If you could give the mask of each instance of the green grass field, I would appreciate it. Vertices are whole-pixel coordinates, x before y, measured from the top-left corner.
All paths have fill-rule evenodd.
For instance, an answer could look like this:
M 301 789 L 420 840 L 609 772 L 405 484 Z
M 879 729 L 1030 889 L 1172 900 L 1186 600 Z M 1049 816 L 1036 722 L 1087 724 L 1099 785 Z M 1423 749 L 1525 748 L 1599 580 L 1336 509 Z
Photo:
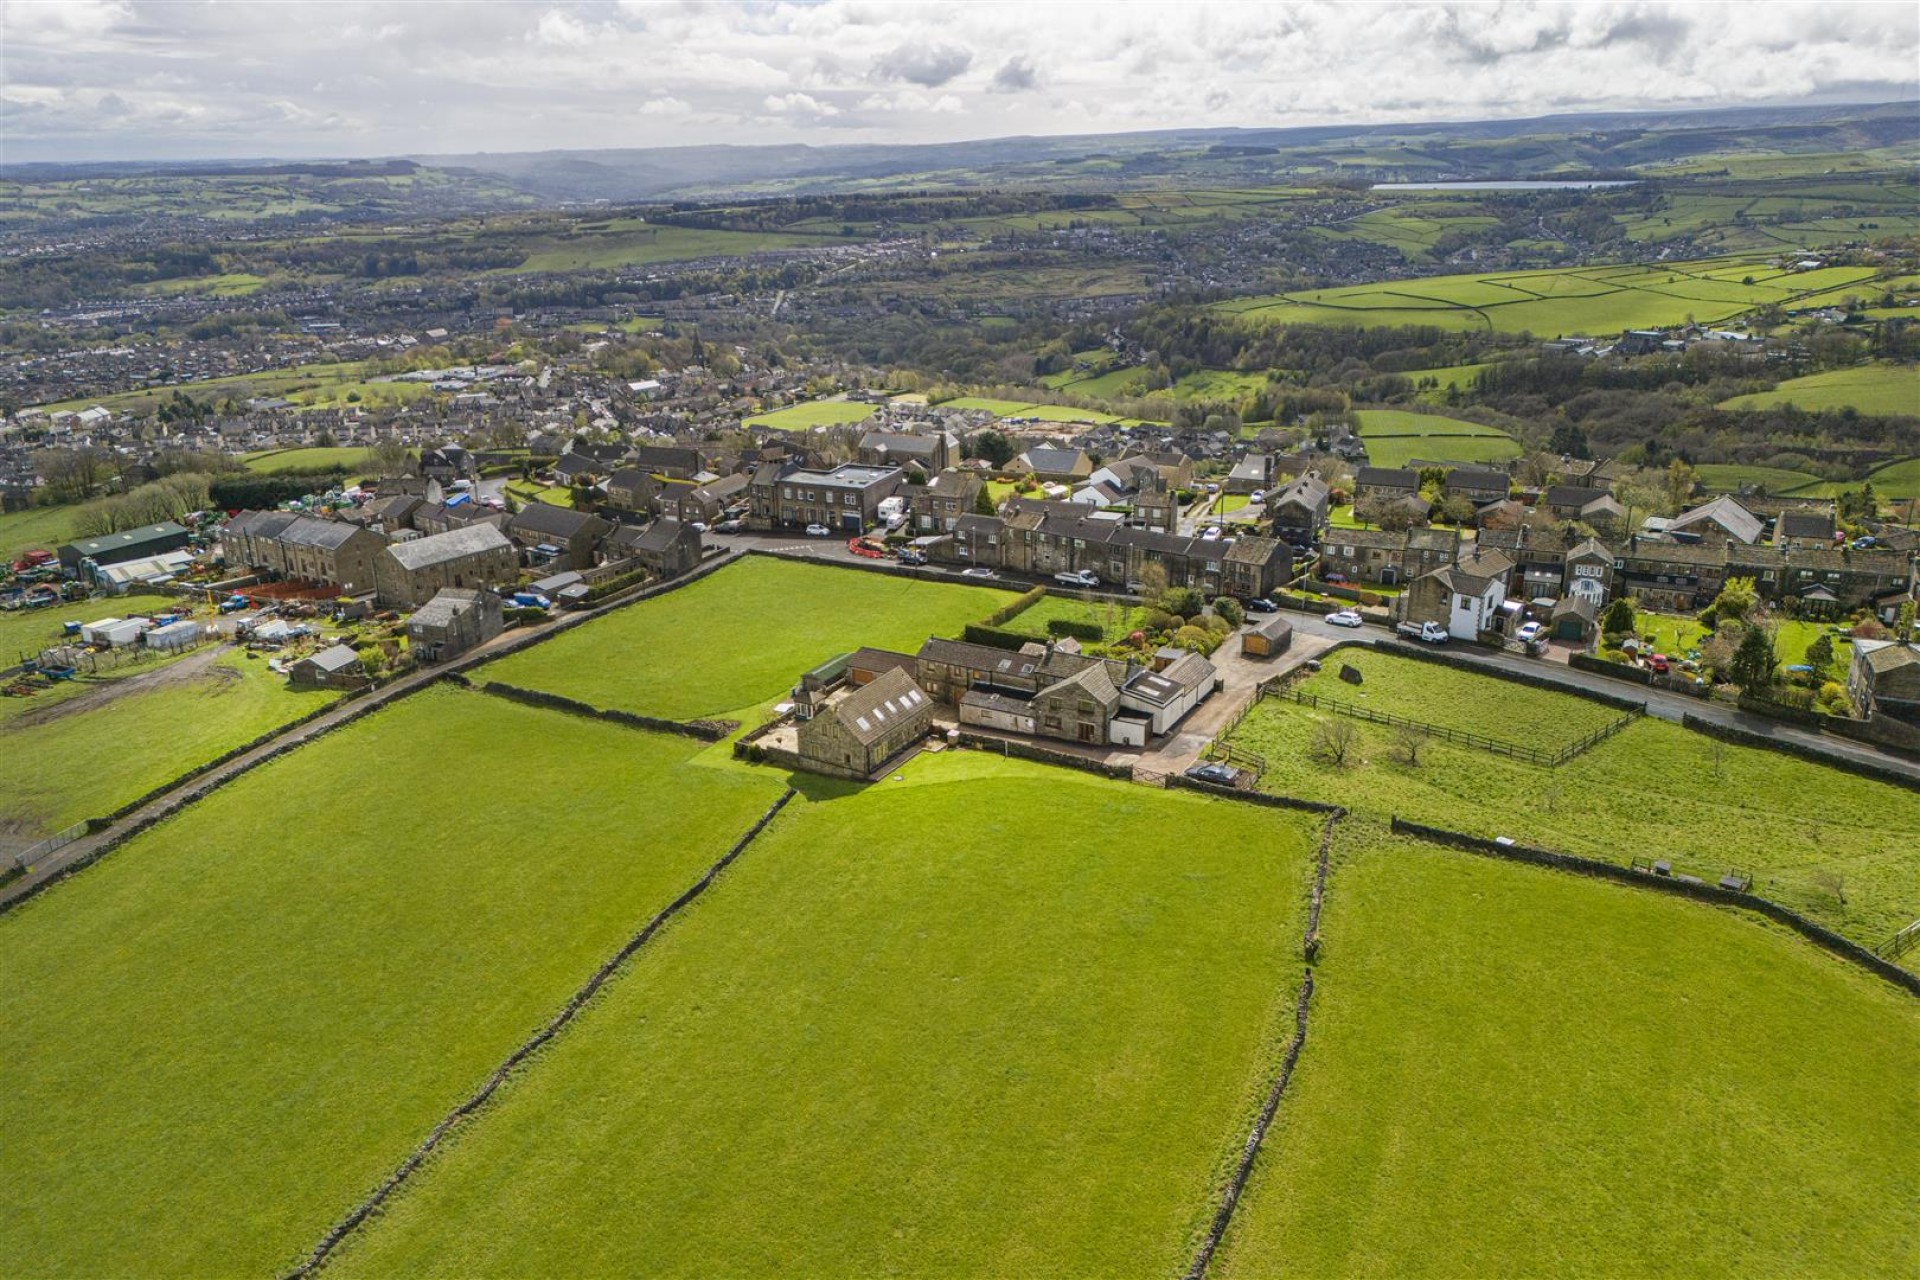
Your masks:
M 1473 732 L 1512 743 L 1557 750 L 1620 719 L 1621 712 L 1602 704 L 1516 683 L 1500 682 L 1490 690 L 1488 678 L 1363 647 L 1354 647 L 1340 651 L 1321 671 L 1304 677 L 1292 687 L 1304 693 L 1448 729 Z M 1343 666 L 1355 669 L 1364 682 L 1352 685 L 1339 677 Z
M 1501 835 L 1563 851 L 1625 864 L 1634 858 L 1669 858 L 1677 869 L 1715 881 L 1734 865 L 1752 873 L 1754 890 L 1871 947 L 1920 915 L 1920 882 L 1914 850 L 1920 849 L 1920 809 L 1906 790 L 1774 752 L 1725 744 L 1671 723 L 1646 717 L 1554 770 L 1479 750 L 1429 739 L 1414 766 L 1403 763 L 1391 727 L 1354 721 L 1356 736 L 1344 766 L 1329 764 L 1313 752 L 1316 723 L 1329 715 L 1276 697 L 1254 706 L 1232 741 L 1267 757 L 1261 787 L 1276 793 L 1348 805 L 1364 816 L 1403 818 L 1489 837 Z M 1607 709 L 1583 700 L 1401 658 L 1376 671 L 1362 688 L 1381 703 L 1479 706 L 1476 731 L 1513 739 L 1525 726 L 1504 713 L 1522 697 L 1570 723 Z M 1841 876 L 1844 901 L 1822 880 L 1825 875 Z M 1547 746 L 1559 730 L 1548 725 L 1539 742 Z M 1351 649 L 1328 662 L 1354 661 Z
M 194 766 L 334 700 L 332 691 L 293 692 L 261 662 L 234 651 L 214 659 L 204 651 L 186 658 L 132 667 L 106 681 L 77 681 L 27 699 L 8 699 L 0 724 L 8 745 L 0 755 L 0 845 L 21 848 L 56 830 L 90 817 L 102 816 Z M 67 700 L 90 696 L 131 679 L 140 683 L 106 702 L 37 722 Z
M 1368 327 L 1427 325 L 1451 331 L 1529 332 L 1542 337 L 1573 334 L 1614 335 L 1623 329 L 1720 322 L 1771 302 L 1793 307 L 1802 299 L 1872 278 L 1872 268 L 1836 268 L 1784 275 L 1771 271 L 1766 254 L 1669 264 L 1616 266 L 1432 277 L 1240 299 L 1218 304 L 1216 309 L 1261 323 L 1338 325 Z
M 1833 370 L 1781 382 L 1771 391 L 1738 396 L 1721 403 L 1722 409 L 1762 409 L 1790 403 L 1810 412 L 1851 407 L 1863 414 L 1920 416 L 1920 366 L 1879 362 L 1865 366 Z
M 689 261 L 709 257 L 736 257 L 783 249 L 817 247 L 825 242 L 821 236 L 645 225 L 634 219 L 620 219 L 597 231 L 582 231 L 532 242 L 526 259 L 516 267 L 502 269 L 489 274 L 568 272 L 667 262 Z
M 776 776 L 688 765 L 699 745 L 445 689 L 424 693 L 244 776 L 76 877 L 0 917 L 0 1069 L 1 1273 L 22 1276 L 221 1276 L 281 1274 L 634 931 L 719 856 L 779 792 Z
M 1381 837 L 1348 844 L 1331 882 L 1309 1040 L 1215 1267 L 1217 1276 L 1898 1276 L 1920 1269 L 1920 1145 L 1920 1004 L 1775 926 L 1661 895 Z
M 0 559 L 11 560 L 28 550 L 41 549 L 52 551 L 77 536 L 76 524 L 83 509 L 78 505 L 35 507 L 0 515 Z
M 1412 381 L 1418 387 L 1425 381 L 1431 380 L 1434 386 L 1422 394 L 1443 394 L 1450 389 L 1457 389 L 1463 392 L 1471 389 L 1475 377 L 1483 370 L 1492 366 L 1484 363 L 1477 363 L 1409 371 L 1396 375 Z
M 1885 464 L 1871 472 L 1861 480 L 1816 483 L 1794 491 L 1796 497 L 1836 497 L 1845 492 L 1862 490 L 1863 483 L 1871 483 L 1878 497 L 1883 500 L 1920 498 L 1920 458 L 1910 458 Z
M 805 672 L 835 656 L 866 645 L 914 652 L 929 635 L 954 636 L 1012 598 L 1002 590 L 918 582 L 879 574 L 754 556 L 655 600 L 644 601 L 481 669 L 481 678 L 558 693 L 593 704 L 677 719 L 725 714 L 780 697 Z
M 1703 488 L 1716 492 L 1735 492 L 1746 486 L 1764 488 L 1769 494 L 1787 494 L 1820 483 L 1820 477 L 1807 472 L 1755 465 L 1729 464 L 1700 464 L 1694 469 Z
M 370 451 L 360 447 L 310 447 L 271 451 L 248 455 L 244 460 L 248 470 L 267 474 L 298 472 L 326 471 L 336 467 L 346 467 L 350 474 L 371 464 Z
M 1468 464 L 1501 462 L 1521 455 L 1520 444 L 1496 428 L 1441 415 L 1394 410 L 1361 410 L 1356 413 L 1358 435 L 1367 448 L 1370 465 L 1381 467 L 1404 467 L 1416 459 Z
M 372 381 L 377 370 L 368 362 L 350 361 L 307 365 L 199 380 L 195 382 L 129 391 L 102 397 L 59 402 L 43 406 L 49 409 L 82 409 L 97 404 L 119 413 L 146 413 L 179 393 L 204 403 L 260 397 L 282 397 L 302 408 L 340 408 L 350 404 L 398 406 L 433 394 L 427 383 Z
M 341 1257 L 341 1274 L 1066 1275 L 1178 1275 L 1213 1208 L 1217 1180 L 1245 1133 L 1290 1022 L 1313 826 L 1309 818 L 1116 783 L 969 752 L 917 758 L 897 782 L 788 810 L 708 895 L 625 970 L 597 1004 L 443 1153 Z
M 814 427 L 848 425 L 863 421 L 874 414 L 876 406 L 860 402 L 826 400 L 801 403 L 750 417 L 743 421 L 744 426 L 761 426 L 784 430 L 806 430 Z

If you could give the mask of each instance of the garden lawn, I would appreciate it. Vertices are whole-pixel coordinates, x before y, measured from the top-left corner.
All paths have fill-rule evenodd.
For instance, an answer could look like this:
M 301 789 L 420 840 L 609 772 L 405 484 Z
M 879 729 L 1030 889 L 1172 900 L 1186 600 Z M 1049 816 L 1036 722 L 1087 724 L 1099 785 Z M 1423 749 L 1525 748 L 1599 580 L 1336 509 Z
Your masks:
M 1143 625 L 1146 610 L 1120 604 L 1092 603 L 1067 597 L 1047 596 L 1002 625 L 1001 629 L 1045 639 L 1048 635 L 1047 623 L 1056 620 L 1099 626 L 1103 633 L 1102 643 L 1115 643 Z
M 1738 396 L 1721 403 L 1722 409 L 1762 409 L 1790 403 L 1810 412 L 1851 407 L 1863 414 L 1920 416 L 1920 365 L 1877 362 L 1862 366 L 1835 370 L 1782 381 L 1771 391 Z
M 1429 740 L 1413 766 L 1402 763 L 1391 727 L 1360 722 L 1345 766 L 1330 766 L 1312 752 L 1316 721 L 1327 714 L 1276 698 L 1257 704 L 1233 736 L 1234 744 L 1264 754 L 1268 764 L 1259 786 L 1275 793 L 1340 803 L 1382 820 L 1390 815 L 1486 837 L 1497 836 L 1625 865 L 1635 858 L 1670 860 L 1675 869 L 1714 881 L 1735 865 L 1753 874 L 1753 889 L 1871 948 L 1920 915 L 1920 807 L 1911 791 L 1765 749 L 1729 745 L 1666 721 L 1645 717 L 1554 770 L 1472 748 Z M 1499 725 L 1508 694 L 1530 690 L 1487 678 L 1482 723 Z M 1834 893 L 1828 875 L 1841 877 L 1844 901 Z
M 9 699 L 0 726 L 7 748 L 0 751 L 0 848 L 23 847 L 72 823 L 106 814 L 190 769 L 285 723 L 331 703 L 338 695 L 328 691 L 293 692 L 261 662 L 235 652 L 215 658 L 205 651 L 97 681 L 74 682 L 20 701 Z M 141 684 L 103 703 L 27 725 L 63 702 L 129 679 Z
M 895 781 L 787 810 L 703 900 L 633 960 L 600 1000 L 345 1251 L 342 1276 L 628 1274 L 747 1276 L 1167 1276 L 1185 1267 L 1289 1033 L 1314 826 L 1310 818 L 959 752 L 916 758 Z
M 779 793 L 773 775 L 686 765 L 700 746 L 445 687 L 410 698 L 240 778 L 66 882 L 0 916 L 0 1218 L 0 1273 L 17 1276 L 225 1276 L 282 1274 L 645 921 L 699 876 Z
M 1226 1279 L 1275 1276 L 1910 1276 L 1920 1272 L 1920 1003 L 1758 918 L 1639 890 L 1377 836 L 1337 869 L 1330 885 L 1308 1042 L 1213 1271 Z
M 1335 652 L 1320 672 L 1305 677 L 1295 688 L 1317 696 L 1450 729 L 1473 732 L 1512 743 L 1557 750 L 1620 719 L 1622 712 L 1596 702 L 1562 693 L 1499 680 L 1450 667 L 1356 646 Z M 1351 685 L 1338 678 L 1341 667 L 1352 666 L 1363 676 L 1363 684 Z
M 719 715 L 779 697 L 807 671 L 836 656 L 867 645 L 913 653 L 929 635 L 952 636 L 1014 598 L 1000 590 L 921 582 L 868 571 L 805 564 L 751 555 L 688 586 L 630 606 L 478 670 L 479 678 L 557 693 L 602 708 L 616 708 L 674 719 Z
M 801 403 L 746 418 L 742 426 L 761 426 L 785 430 L 802 430 L 824 426 L 846 425 L 860 422 L 873 415 L 877 406 L 861 402 L 838 400 L 824 400 Z

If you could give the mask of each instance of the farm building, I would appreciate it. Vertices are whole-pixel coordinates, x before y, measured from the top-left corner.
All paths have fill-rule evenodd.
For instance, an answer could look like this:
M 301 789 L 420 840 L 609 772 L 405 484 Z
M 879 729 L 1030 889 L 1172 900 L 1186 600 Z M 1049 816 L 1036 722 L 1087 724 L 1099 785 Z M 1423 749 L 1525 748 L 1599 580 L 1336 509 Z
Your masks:
M 895 668 L 862 687 L 843 686 L 841 693 L 831 696 L 797 727 L 797 750 L 804 767 L 837 776 L 867 778 L 895 756 L 924 739 L 931 725 L 934 703 L 903 669 Z
M 446 661 L 497 636 L 504 627 L 501 600 L 493 592 L 481 589 L 449 588 L 438 592 L 406 621 L 410 649 L 419 661 L 429 663 Z
M 368 677 L 358 653 L 348 645 L 338 644 L 297 660 L 288 667 L 289 685 L 296 689 L 322 689 L 349 690 L 359 688 L 368 683 Z
M 414 609 L 444 588 L 486 587 L 514 581 L 519 563 L 512 542 L 491 524 L 476 524 L 386 547 L 376 561 L 376 593 L 383 608 Z
M 1249 626 L 1241 635 L 1241 652 L 1243 656 L 1254 658 L 1271 658 L 1284 652 L 1290 647 L 1293 627 L 1288 620 L 1278 615 L 1270 615 L 1260 621 Z
M 69 576 L 81 576 L 83 563 L 90 562 L 96 566 L 105 566 L 136 559 L 148 558 L 186 548 L 190 534 L 183 526 L 169 520 L 150 525 L 77 541 L 57 548 L 59 561 Z

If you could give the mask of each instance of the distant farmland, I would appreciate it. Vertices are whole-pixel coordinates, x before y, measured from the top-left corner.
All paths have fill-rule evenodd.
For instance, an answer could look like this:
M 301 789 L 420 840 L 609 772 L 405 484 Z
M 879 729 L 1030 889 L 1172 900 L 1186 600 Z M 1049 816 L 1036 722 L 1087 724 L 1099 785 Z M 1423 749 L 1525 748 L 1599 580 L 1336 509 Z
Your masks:
M 1851 407 L 1864 415 L 1920 415 L 1920 366 L 1876 363 L 1855 368 L 1839 369 L 1784 381 L 1770 391 L 1738 396 L 1720 403 L 1722 409 L 1763 409 L 1789 403 L 1810 412 Z
M 1359 437 L 1367 449 L 1370 464 L 1381 467 L 1404 467 L 1414 460 L 1471 464 L 1503 462 L 1521 455 L 1523 449 L 1516 441 L 1496 428 L 1440 415 L 1391 410 L 1361 410 L 1356 413 Z
M 1251 298 L 1217 304 L 1218 310 L 1263 323 L 1379 327 L 1421 325 L 1456 331 L 1530 332 L 1538 336 L 1616 335 L 1624 329 L 1721 322 L 1771 302 L 1791 308 L 1801 299 L 1821 298 L 1844 286 L 1873 280 L 1873 268 L 1834 268 L 1798 273 L 1783 272 L 1756 256 L 1654 266 L 1606 266 L 1560 270 L 1431 277 Z
M 784 430 L 806 430 L 816 427 L 846 425 L 861 422 L 875 413 L 876 406 L 862 402 L 839 400 L 823 400 L 800 403 L 746 418 L 743 426 L 761 426 Z

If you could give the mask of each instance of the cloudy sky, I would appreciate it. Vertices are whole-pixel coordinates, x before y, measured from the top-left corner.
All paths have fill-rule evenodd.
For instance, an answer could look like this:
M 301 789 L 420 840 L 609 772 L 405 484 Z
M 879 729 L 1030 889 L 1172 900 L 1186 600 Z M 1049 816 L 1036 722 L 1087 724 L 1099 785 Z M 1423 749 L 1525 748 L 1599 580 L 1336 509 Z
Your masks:
M 1261 4 L 1176 0 L 1080 3 L 818 1 L 721 4 L 631 0 L 358 3 L 354 0 L 0 0 L 0 162 L 248 156 L 302 157 L 761 142 L 904 142 L 1193 126 L 1287 126 L 1341 122 L 1508 117 L 1590 110 L 1920 99 L 1920 4 L 1896 3 Z

